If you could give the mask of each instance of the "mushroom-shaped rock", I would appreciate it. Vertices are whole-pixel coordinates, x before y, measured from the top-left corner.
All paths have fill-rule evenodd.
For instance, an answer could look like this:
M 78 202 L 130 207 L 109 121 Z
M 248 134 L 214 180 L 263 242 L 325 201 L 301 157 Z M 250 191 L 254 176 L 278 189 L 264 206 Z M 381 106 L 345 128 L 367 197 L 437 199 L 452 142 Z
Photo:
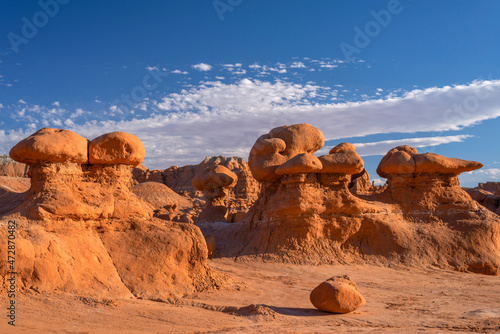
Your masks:
M 308 153 L 301 153 L 286 162 L 276 169 L 275 173 L 279 175 L 285 175 L 305 173 L 314 173 L 320 171 L 323 167 L 321 161 L 316 157 L 312 154 Z
M 226 189 L 233 188 L 237 182 L 237 178 L 236 174 L 224 166 L 220 165 L 214 166 L 208 166 L 198 171 L 193 179 L 192 183 L 193 187 L 198 190 L 206 192 L 213 191 L 220 188 L 224 188 Z
M 355 282 L 351 280 L 349 276 L 345 275 L 343 276 L 334 276 L 322 283 L 313 290 L 310 295 L 311 303 L 317 308 L 322 311 L 336 313 L 348 313 L 353 311 L 366 304 L 364 297 L 360 293 Z
M 377 173 L 382 177 L 387 177 L 388 174 L 413 174 L 416 170 L 416 164 L 414 159 L 411 155 L 404 151 L 396 151 L 385 160 L 381 161 L 377 169 Z
M 351 143 L 344 142 L 337 145 L 330 150 L 329 153 L 330 154 L 342 152 L 351 151 L 355 151 L 356 149 L 355 145 Z
M 10 157 L 14 160 L 25 164 L 48 163 L 69 163 L 86 164 L 88 161 L 88 150 L 89 140 L 76 133 L 68 130 L 48 128 L 43 128 L 16 144 L 10 151 Z
M 286 148 L 286 142 L 279 138 L 270 138 L 269 134 L 262 136 L 258 138 L 254 145 L 252 149 L 252 154 L 261 154 L 276 153 L 283 152 Z
M 269 133 L 258 138 L 251 151 L 249 157 L 249 166 L 253 176 L 258 182 L 273 181 L 279 179 L 282 175 L 276 173 L 276 169 L 289 160 L 300 154 L 305 153 L 313 154 L 324 145 L 324 137 L 321 131 L 311 125 L 303 123 L 294 125 L 278 127 L 271 130 Z
M 408 146 L 398 146 L 387 153 L 381 161 L 377 169 L 377 173 L 382 177 L 386 178 L 391 174 L 411 174 L 416 173 L 439 174 L 450 174 L 456 176 L 464 172 L 472 171 L 480 168 L 484 165 L 478 162 L 446 157 L 437 154 L 431 153 L 418 154 L 415 148 Z
M 108 165 L 121 164 L 136 166 L 139 165 L 143 162 L 145 155 L 145 149 L 143 144 L 139 138 L 131 134 L 122 132 L 112 132 L 100 136 L 92 140 L 89 147 L 89 164 L 104 164 Z
M 417 154 L 413 156 L 416 164 L 416 173 L 434 173 L 451 174 L 458 175 L 462 173 L 472 171 L 480 168 L 484 165 L 475 161 L 471 161 L 454 158 L 450 158 L 442 156 L 437 154 L 431 153 L 427 153 L 423 154 Z
M 364 169 L 364 165 L 363 161 L 359 155 L 354 151 L 348 150 L 350 151 L 341 151 L 337 153 L 333 153 L 328 155 L 320 156 L 319 159 L 324 167 L 318 173 L 328 173 L 351 174 L 356 174 L 361 173 Z

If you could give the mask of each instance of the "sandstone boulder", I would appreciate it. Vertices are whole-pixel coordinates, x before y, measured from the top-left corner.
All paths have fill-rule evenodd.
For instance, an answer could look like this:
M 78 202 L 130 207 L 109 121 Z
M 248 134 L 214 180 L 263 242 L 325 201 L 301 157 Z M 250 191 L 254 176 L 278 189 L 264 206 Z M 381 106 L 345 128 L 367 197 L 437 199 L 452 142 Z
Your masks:
M 143 144 L 139 138 L 131 134 L 122 132 L 114 132 L 102 135 L 92 140 L 89 147 L 89 164 L 122 164 L 136 166 L 141 164 L 145 156 L 145 149 Z
M 43 128 L 16 144 L 10 151 L 10 157 L 17 162 L 28 164 L 47 163 L 64 163 L 68 162 L 80 164 L 84 164 L 88 163 L 88 149 L 89 141 L 85 138 L 71 131 L 67 130 L 48 128 Z
M 168 187 L 162 183 L 154 182 L 145 182 L 134 186 L 131 189 L 132 192 L 141 199 L 152 206 L 156 210 L 160 210 L 166 208 L 171 208 L 186 209 L 191 207 L 191 202 L 187 198 L 176 193 Z
M 376 172 L 382 177 L 387 178 L 389 174 L 411 174 L 415 173 L 442 174 L 458 175 L 464 172 L 472 171 L 480 168 L 484 165 L 478 162 L 446 157 L 437 154 L 431 153 L 418 154 L 415 148 L 407 146 L 399 146 L 389 151 L 379 164 Z
M 266 135 L 259 137 L 250 152 L 249 159 L 249 166 L 253 176 L 259 182 L 272 181 L 279 179 L 284 174 L 277 174 L 276 169 L 297 155 L 305 153 L 312 154 L 323 147 L 325 139 L 321 131 L 311 125 L 303 123 L 289 126 L 285 126 L 274 128 Z
M 318 173 L 328 173 L 351 174 L 357 174 L 363 172 L 364 168 L 364 163 L 360 156 L 354 151 L 349 150 L 347 151 L 341 151 L 327 155 L 320 156 L 319 159 L 324 167 Z
M 351 280 L 349 276 L 345 275 L 343 276 L 334 276 L 322 283 L 313 290 L 310 295 L 311 303 L 318 309 L 322 311 L 334 313 L 347 313 L 352 312 L 366 304 L 364 297 L 361 294 L 355 282 Z
M 208 166 L 198 171 L 193 180 L 192 185 L 197 189 L 201 191 L 207 192 L 216 191 L 216 189 L 223 188 L 229 189 L 235 186 L 237 181 L 237 177 L 234 173 L 224 166 L 220 165 L 215 166 Z
M 308 153 L 301 153 L 292 158 L 283 164 L 274 171 L 278 175 L 284 175 L 306 173 L 313 173 L 318 172 L 322 170 L 323 166 L 320 160 L 312 154 Z

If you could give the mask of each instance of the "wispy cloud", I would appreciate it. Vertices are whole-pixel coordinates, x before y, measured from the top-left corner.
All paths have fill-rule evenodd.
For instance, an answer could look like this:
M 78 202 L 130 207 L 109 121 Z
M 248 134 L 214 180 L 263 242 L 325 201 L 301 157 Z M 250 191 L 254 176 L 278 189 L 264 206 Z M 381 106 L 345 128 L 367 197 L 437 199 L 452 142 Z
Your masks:
M 436 87 L 408 92 L 399 97 L 374 99 L 361 102 L 338 103 L 326 102 L 317 97 L 333 93 L 331 88 L 314 85 L 281 81 L 269 82 L 246 78 L 232 83 L 206 82 L 156 100 L 142 102 L 150 115 L 134 119 L 97 121 L 88 119 L 86 123 L 68 127 L 90 139 L 109 131 L 123 131 L 135 134 L 144 142 L 147 150 L 145 165 L 151 168 L 165 168 L 172 165 L 182 165 L 200 162 L 206 155 L 236 155 L 246 157 L 256 138 L 273 128 L 284 124 L 309 123 L 322 130 L 327 140 L 333 140 L 385 133 L 409 133 L 458 130 L 500 116 L 500 81 L 477 81 L 467 85 Z M 396 142 L 363 143 L 358 148 L 367 150 L 367 154 L 384 154 L 388 148 L 404 143 L 421 147 L 465 140 L 468 135 L 403 139 Z M 0 150 L 7 151 L 19 139 L 21 130 L 0 134 Z M 76 123 L 67 113 L 58 116 L 56 107 L 55 113 L 45 120 L 50 124 L 56 122 L 63 124 L 67 118 Z M 32 116 L 34 107 L 24 107 L 25 117 Z M 51 109 L 38 108 L 45 114 Z
M 463 173 L 459 176 L 460 180 L 462 186 L 475 187 L 478 183 L 488 181 L 500 182 L 500 169 L 496 168 L 491 168 L 489 169 L 481 169 L 470 172 Z
M 456 135 L 454 136 L 443 136 L 429 137 L 411 138 L 391 140 L 380 141 L 376 142 L 364 143 L 354 143 L 357 149 L 358 154 L 362 156 L 379 155 L 384 155 L 391 149 L 397 146 L 404 145 L 408 145 L 417 148 L 437 146 L 442 144 L 446 144 L 456 142 L 462 142 L 467 139 L 474 136 L 468 135 Z

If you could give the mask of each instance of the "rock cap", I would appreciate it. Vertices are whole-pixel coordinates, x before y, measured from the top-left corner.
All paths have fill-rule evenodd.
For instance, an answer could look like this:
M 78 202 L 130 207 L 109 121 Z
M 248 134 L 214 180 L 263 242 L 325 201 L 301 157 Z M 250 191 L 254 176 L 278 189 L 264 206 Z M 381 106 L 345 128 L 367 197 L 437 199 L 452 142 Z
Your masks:
M 47 163 L 64 163 L 68 162 L 82 164 L 88 163 L 88 150 L 89 140 L 69 130 L 48 128 L 42 128 L 28 137 L 19 142 L 11 149 L 9 154 L 13 160 L 26 164 Z
M 131 134 L 123 132 L 112 132 L 100 136 L 92 140 L 89 147 L 89 164 L 122 164 L 136 166 L 140 165 L 143 161 L 145 156 L 145 149 L 143 144 L 139 138 Z

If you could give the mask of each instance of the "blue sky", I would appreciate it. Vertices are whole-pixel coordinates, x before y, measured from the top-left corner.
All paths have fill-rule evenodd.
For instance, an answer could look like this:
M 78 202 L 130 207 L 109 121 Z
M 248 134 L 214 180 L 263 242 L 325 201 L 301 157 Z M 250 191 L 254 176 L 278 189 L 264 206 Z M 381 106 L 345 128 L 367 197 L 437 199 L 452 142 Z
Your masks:
M 247 158 L 249 150 L 258 136 L 277 126 L 307 122 L 324 131 L 327 143 L 319 155 L 341 141 L 355 142 L 373 179 L 379 179 L 374 170 L 386 150 L 401 144 L 416 146 L 420 152 L 433 152 L 447 156 L 480 161 L 485 165 L 482 170 L 461 175 L 462 185 L 471 186 L 482 181 L 500 181 L 499 135 L 500 121 L 500 1 L 336 1 L 186 0 L 180 1 L 11 0 L 0 3 L 0 153 L 7 153 L 16 142 L 44 126 L 71 129 L 90 139 L 107 132 L 120 130 L 136 134 L 148 149 L 145 165 L 151 169 L 199 163 L 206 155 L 238 155 Z

